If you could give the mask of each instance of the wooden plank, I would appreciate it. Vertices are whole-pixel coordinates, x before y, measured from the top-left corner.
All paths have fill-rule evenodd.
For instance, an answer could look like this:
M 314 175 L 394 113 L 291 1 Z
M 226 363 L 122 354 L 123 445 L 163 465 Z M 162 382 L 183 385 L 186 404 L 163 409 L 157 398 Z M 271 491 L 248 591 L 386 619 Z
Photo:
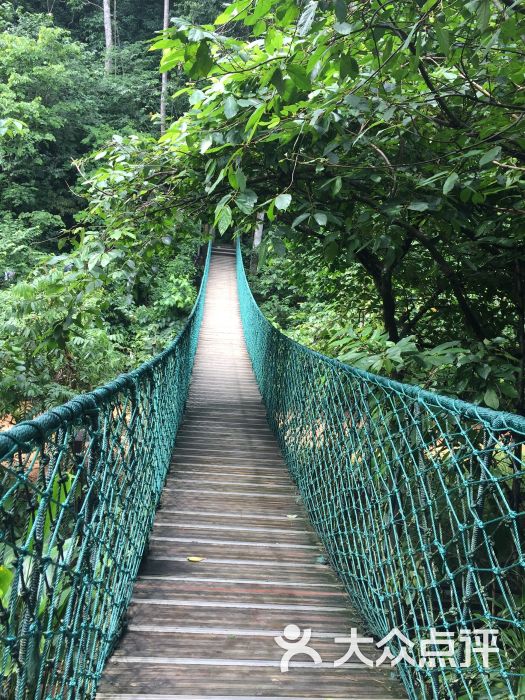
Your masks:
M 210 666 L 159 664 L 144 665 L 117 663 L 109 662 L 101 687 L 102 693 L 122 688 L 129 692 L 147 693 L 164 687 L 168 692 L 175 690 L 182 694 L 224 694 L 237 695 L 256 694 L 274 697 L 295 695 L 305 700 L 311 697 L 341 698 L 354 700 L 358 696 L 369 698 L 401 697 L 393 693 L 395 686 L 386 673 L 372 669 L 337 668 L 293 668 L 287 673 L 280 673 L 279 668 L 266 668 L 231 666 Z
M 233 481 L 231 477 L 224 476 L 213 479 L 200 476 L 181 475 L 167 479 L 167 487 L 175 489 L 179 488 L 183 489 L 188 485 L 196 486 L 205 488 L 218 487 L 222 490 L 226 487 L 233 487 L 242 488 L 243 491 L 254 489 L 258 492 L 261 488 L 261 483 L 252 483 L 240 482 L 236 477 Z M 278 495 L 284 491 L 295 497 L 294 491 L 289 483 L 277 482 L 270 478 L 264 479 L 264 489 L 265 493 L 269 492 L 273 494 Z
M 141 694 L 100 693 L 97 697 L 101 700 L 274 700 L 275 696 L 251 696 L 229 695 L 225 696 L 209 695 L 182 695 L 166 694 L 160 695 L 147 693 L 147 695 Z M 302 697 L 280 696 L 278 700 L 305 700 Z M 367 696 L 358 696 L 354 695 L 350 700 L 367 700 Z M 375 700 L 390 700 L 392 696 L 385 696 Z M 327 700 L 327 698 L 312 697 L 308 700 Z M 406 700 L 406 695 L 402 698 Z
M 226 522 L 239 524 L 239 521 L 256 525 L 274 526 L 283 527 L 303 526 L 306 522 L 304 515 L 300 514 L 294 514 L 293 519 L 289 519 L 292 517 L 281 512 L 280 514 L 263 511 L 259 514 L 245 508 L 236 512 L 209 510 L 203 511 L 180 509 L 161 508 L 156 516 L 160 519 L 164 516 L 171 518 L 172 515 L 179 516 L 191 516 L 195 524 L 202 522 L 208 522 L 220 524 Z
M 181 474 L 184 470 L 187 474 L 191 474 L 193 470 L 214 470 L 220 473 L 234 471 L 241 474 L 250 474 L 261 477 L 274 476 L 284 478 L 289 478 L 289 472 L 274 461 L 270 461 L 259 458 L 240 463 L 230 458 L 213 458 L 210 460 L 204 460 L 197 455 L 190 458 L 180 459 L 172 463 L 170 474 Z
M 242 483 L 247 483 L 263 485 L 270 483 L 285 485 L 290 488 L 289 478 L 286 473 L 270 472 L 253 473 L 253 470 L 248 469 L 227 471 L 223 468 L 214 466 L 203 466 L 195 468 L 172 469 L 169 478 L 194 479 L 195 477 L 200 478 L 213 479 L 219 483 L 223 480 L 230 479 L 235 479 L 237 484 Z
M 152 553 L 145 562 L 140 573 L 145 575 L 204 576 L 215 578 L 245 578 L 256 580 L 266 579 L 274 581 L 300 583 L 334 583 L 336 579 L 331 571 L 327 566 L 317 565 L 290 565 L 282 564 L 270 567 L 267 561 L 242 561 L 231 558 L 208 558 L 198 563 L 189 562 L 185 556 L 176 557 L 158 553 L 155 557 Z
M 246 527 L 231 525 L 203 524 L 200 519 L 198 524 L 182 522 L 175 519 L 163 520 L 169 516 L 158 516 L 153 532 L 154 535 L 167 536 L 173 537 L 182 535 L 187 537 L 200 538 L 211 535 L 216 536 L 228 533 L 236 537 L 240 537 L 247 542 L 263 542 L 270 538 L 276 541 L 285 540 L 294 544 L 311 545 L 314 541 L 312 535 L 305 530 L 293 530 L 289 528 L 263 527 Z
M 245 563 L 257 561 L 260 565 L 271 567 L 289 564 L 298 567 L 311 566 L 320 567 L 324 566 L 318 563 L 318 559 L 321 554 L 321 549 L 315 550 L 296 550 L 280 548 L 269 546 L 264 547 L 236 546 L 232 544 L 220 544 L 189 542 L 175 542 L 152 539 L 150 543 L 150 553 L 152 557 L 166 555 L 185 557 L 200 557 L 212 559 L 220 559 L 239 562 L 241 566 Z
M 207 576 L 194 576 L 174 575 L 172 576 L 160 574 L 156 575 L 149 575 L 143 574 L 137 578 L 137 586 L 143 581 L 177 581 L 182 584 L 189 581 L 192 585 L 192 590 L 195 590 L 195 584 L 202 583 L 224 583 L 229 585 L 238 584 L 249 584 L 257 586 L 275 586 L 284 590 L 288 587 L 295 589 L 298 595 L 309 595 L 307 588 L 314 588 L 318 591 L 324 588 L 332 588 L 335 590 L 343 591 L 342 586 L 338 583 L 328 583 L 316 581 L 312 582 L 282 581 L 273 581 L 269 578 L 265 578 L 263 573 L 259 579 L 235 578 L 215 578 Z M 242 588 L 236 587 L 236 595 L 242 595 Z M 179 586 L 171 588 L 172 593 L 179 591 Z M 217 592 L 217 587 L 213 589 Z
M 153 657 L 164 657 L 174 658 L 193 657 L 198 658 L 202 651 L 202 634 L 195 633 L 189 628 L 183 633 L 174 635 L 161 630 L 157 631 L 133 630 L 126 632 L 115 656 L 121 657 L 135 657 L 144 655 L 144 641 L 146 638 Z M 260 635 L 255 629 L 252 634 L 237 634 L 233 632 L 226 634 L 206 634 L 207 652 L 210 658 L 223 659 L 249 659 L 264 660 L 279 663 L 282 651 L 275 641 L 273 635 Z M 334 637 L 330 636 L 315 638 L 314 643 L 324 662 L 332 663 L 343 655 L 346 650 L 343 644 L 334 644 L 333 640 L 337 633 L 333 631 Z M 370 644 L 359 647 L 369 659 L 378 659 L 379 651 Z M 308 661 L 309 657 L 303 654 L 295 657 L 295 661 Z
M 149 596 L 168 600 L 180 598 L 185 599 L 191 598 L 196 599 L 241 602 L 254 602 L 268 604 L 299 604 L 303 603 L 326 604 L 348 608 L 348 599 L 341 589 L 329 588 L 322 590 L 318 587 L 304 588 L 297 582 L 293 582 L 293 586 L 286 587 L 275 583 L 271 586 L 264 585 L 264 581 L 260 582 L 254 580 L 250 583 L 240 584 L 236 578 L 231 582 L 226 580 L 221 583 L 215 579 L 199 581 L 192 577 L 180 582 L 176 586 L 169 580 L 165 581 L 156 577 L 146 579 L 141 579 L 135 584 L 134 593 L 136 597 L 144 598 Z
M 390 700 L 407 697 L 398 682 L 392 680 L 389 667 L 371 669 L 355 659 L 341 668 L 333 668 L 333 662 L 347 650 L 334 642 L 335 637 L 348 635 L 352 626 L 368 637 L 339 582 L 322 555 L 323 550 L 306 517 L 299 497 L 267 421 L 243 340 L 236 295 L 234 257 L 213 255 L 203 321 L 186 411 L 160 507 L 127 617 L 127 628 L 105 670 L 97 700 L 318 700 L 330 698 Z M 322 654 L 323 665 L 313 666 L 308 656 L 296 657 L 288 673 L 281 673 L 279 666 L 282 652 L 274 640 L 289 623 L 312 629 L 312 646 Z M 378 658 L 373 643 L 359 647 L 370 658 Z

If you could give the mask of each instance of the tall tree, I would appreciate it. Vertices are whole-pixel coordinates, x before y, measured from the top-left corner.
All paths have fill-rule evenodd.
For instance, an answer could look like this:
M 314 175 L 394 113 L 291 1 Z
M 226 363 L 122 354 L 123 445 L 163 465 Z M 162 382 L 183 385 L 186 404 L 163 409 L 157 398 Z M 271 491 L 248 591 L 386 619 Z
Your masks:
M 259 255 L 259 249 L 262 242 L 264 229 L 264 217 L 265 215 L 263 211 L 259 211 L 256 216 L 257 220 L 256 226 L 254 231 L 253 244 L 250 265 L 250 269 L 252 273 L 257 271 Z
M 109 73 L 112 68 L 113 33 L 111 10 L 110 0 L 103 0 L 103 8 L 104 28 L 106 52 L 105 55 L 105 70 Z
M 168 71 L 162 73 L 161 101 L 160 104 L 161 128 L 161 134 L 164 134 L 166 129 L 166 109 L 168 86 Z M 168 30 L 169 26 L 170 10 L 170 0 L 164 0 L 163 27 L 164 31 Z

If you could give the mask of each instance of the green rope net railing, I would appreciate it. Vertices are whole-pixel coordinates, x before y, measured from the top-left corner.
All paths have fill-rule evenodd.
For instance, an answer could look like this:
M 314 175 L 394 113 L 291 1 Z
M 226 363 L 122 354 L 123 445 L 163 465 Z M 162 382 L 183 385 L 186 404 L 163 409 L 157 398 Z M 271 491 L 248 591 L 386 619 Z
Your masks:
M 414 646 L 409 653 L 418 665 L 402 662 L 397 667 L 411 699 L 525 698 L 525 540 L 524 531 L 525 419 L 472 405 L 352 368 L 301 346 L 278 331 L 264 318 L 249 288 L 238 244 L 237 261 L 239 297 L 246 342 L 269 419 L 312 522 L 366 629 L 380 639 L 397 627 Z M 488 654 L 489 668 L 475 644 L 467 645 L 473 630 L 496 629 L 499 652 Z M 452 658 L 431 662 L 421 651 L 435 629 L 435 638 L 453 639 Z M 401 650 L 393 639 L 389 647 Z
M 134 371 L 91 393 L 82 395 L 32 421 L 25 422 L 0 435 L 0 697 L 4 700 L 82 700 L 93 698 L 106 659 L 119 638 L 135 580 L 147 543 L 185 405 L 202 316 L 210 253 L 209 249 L 197 302 L 180 335 L 166 350 Z

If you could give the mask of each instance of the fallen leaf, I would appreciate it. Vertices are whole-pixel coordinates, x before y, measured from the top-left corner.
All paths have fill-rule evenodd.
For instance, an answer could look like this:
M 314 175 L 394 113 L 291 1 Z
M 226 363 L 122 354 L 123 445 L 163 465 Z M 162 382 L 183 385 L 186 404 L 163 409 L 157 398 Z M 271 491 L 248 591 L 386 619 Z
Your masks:
M 197 563 L 203 561 L 204 559 L 203 557 L 193 556 L 188 556 L 187 559 L 190 563 L 191 562 Z
M 295 514 L 288 514 L 286 517 L 290 519 L 296 519 L 298 516 Z

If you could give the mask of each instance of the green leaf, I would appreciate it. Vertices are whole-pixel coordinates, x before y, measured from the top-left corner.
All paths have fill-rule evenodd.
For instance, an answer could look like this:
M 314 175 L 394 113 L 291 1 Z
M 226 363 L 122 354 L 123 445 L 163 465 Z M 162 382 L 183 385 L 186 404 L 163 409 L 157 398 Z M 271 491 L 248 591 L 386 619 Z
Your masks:
M 270 27 L 266 33 L 264 40 L 264 47 L 268 53 L 272 53 L 282 48 L 283 42 L 283 34 L 274 27 Z
M 195 60 L 191 66 L 189 72 L 189 76 L 194 79 L 207 76 L 213 66 L 213 60 L 207 40 L 200 41 L 200 43 L 195 56 Z
M 277 90 L 280 95 L 283 95 L 285 90 L 285 83 L 282 72 L 280 68 L 276 68 L 273 72 L 269 81 Z
M 181 43 L 179 39 L 161 39 L 154 42 L 150 48 L 150 51 L 167 49 L 168 48 L 178 48 Z
M 215 224 L 217 225 L 220 233 L 222 236 L 231 224 L 233 219 L 232 211 L 229 205 L 221 205 L 219 204 L 216 210 Z
M 239 110 L 237 101 L 233 95 L 229 95 L 224 102 L 224 113 L 227 119 L 231 119 L 236 116 Z
M 460 193 L 460 201 L 464 203 L 468 202 L 469 201 L 471 197 L 472 191 L 470 188 L 463 188 Z
M 413 37 L 415 33 L 418 28 L 419 24 L 417 21 L 411 28 L 409 33 L 407 35 L 401 49 L 403 51 L 411 44 Z
M 285 68 L 293 81 L 298 88 L 304 90 L 309 90 L 311 86 L 311 82 L 309 77 L 304 68 L 296 64 L 290 64 Z
M 408 209 L 415 211 L 422 212 L 428 210 L 429 206 L 428 202 L 416 201 L 412 202 L 408 205 Z
M 246 124 L 245 132 L 249 134 L 250 139 L 254 132 L 266 109 L 266 105 L 262 104 L 255 110 L 249 118 Z
M 340 73 L 340 78 L 343 79 L 347 77 L 347 76 L 356 77 L 359 75 L 359 68 L 358 64 L 356 60 L 349 52 L 341 54 L 340 61 L 339 69 Z
M 297 32 L 298 36 L 306 36 L 308 33 L 314 21 L 317 9 L 318 3 L 316 0 L 310 0 L 306 6 L 304 10 L 300 16 L 297 25 Z
M 188 100 L 189 104 L 193 106 L 194 105 L 199 103 L 203 101 L 206 97 L 205 93 L 200 90 L 193 90 L 189 96 Z
M 9 132 L 13 135 L 19 134 L 24 134 L 29 131 L 29 129 L 26 123 L 20 120 L 14 118 L 0 119 L 0 123 L 5 130 L 4 134 Z
M 490 375 L 492 370 L 491 369 L 490 365 L 483 365 L 477 369 L 477 372 L 482 379 L 487 380 L 488 376 Z
M 211 148 L 213 144 L 213 140 L 211 136 L 212 135 L 207 135 L 201 142 L 200 149 L 200 153 L 203 154 Z
M 435 28 L 436 36 L 441 52 L 446 56 L 448 56 L 450 48 L 450 44 L 449 31 L 439 26 Z
M 481 158 L 479 162 L 480 167 L 481 167 L 494 160 L 498 158 L 501 153 L 501 146 L 495 146 L 485 153 Z
M 238 195 L 235 201 L 236 205 L 242 212 L 246 214 L 250 214 L 253 210 L 254 206 L 257 201 L 257 195 L 253 190 L 247 189 Z
M 472 203 L 475 204 L 480 204 L 484 203 L 485 200 L 485 196 L 480 192 L 474 192 L 472 195 Z
M 267 26 L 265 21 L 261 19 L 257 21 L 253 28 L 252 33 L 254 37 L 258 37 L 264 34 Z
M 238 184 L 236 172 L 230 167 L 227 170 L 227 172 L 228 180 L 232 188 L 238 190 L 240 189 Z
M 237 21 L 237 17 L 241 18 L 245 15 L 242 14 L 246 9 L 252 5 L 252 0 L 239 0 L 228 5 L 224 11 L 215 20 L 215 25 L 218 26 L 233 21 Z
M 351 33 L 352 29 L 352 25 L 346 22 L 339 22 L 334 24 L 334 30 L 339 34 L 343 36 L 349 35 Z
M 342 187 L 342 178 L 339 176 L 337 176 L 334 181 L 332 189 L 332 193 L 334 196 L 338 194 L 341 191 Z
M 247 181 L 244 173 L 241 168 L 237 169 L 235 173 L 238 186 L 241 192 L 245 190 Z
M 165 51 L 162 57 L 159 69 L 161 73 L 167 72 L 178 66 L 184 59 L 185 55 L 185 51 L 183 47 L 178 50 L 169 50 Z
M 499 400 L 497 392 L 492 388 L 488 388 L 485 392 L 483 400 L 486 405 L 493 409 L 497 410 L 499 407 Z
M 254 11 L 253 15 L 256 20 L 258 20 L 262 17 L 268 14 L 273 5 L 275 4 L 276 0 L 257 0 L 254 7 Z
M 322 227 L 326 226 L 327 222 L 327 216 L 325 213 L 319 212 L 315 212 L 314 217 L 315 221 Z
M 443 186 L 443 194 L 448 194 L 454 187 L 459 178 L 458 173 L 454 172 L 447 177 Z
M 296 217 L 292 223 L 292 228 L 294 228 L 304 221 L 310 217 L 310 213 L 306 212 Z
M 283 44 L 283 34 L 272 26 L 266 31 L 265 42 L 265 48 L 268 53 L 273 53 L 273 52 L 281 49 Z
M 335 0 L 334 5 L 335 12 L 336 18 L 339 22 L 344 22 L 346 18 L 347 14 L 347 4 L 346 0 Z
M 278 12 L 278 20 L 276 24 L 281 27 L 289 27 L 295 20 L 299 14 L 299 7 L 294 3 L 289 2 L 289 0 L 285 0 L 281 8 L 286 8 L 283 16 L 282 12 Z
M 487 29 L 490 19 L 490 0 L 479 0 L 477 11 L 477 20 L 479 31 L 483 32 Z
M 280 210 L 287 210 L 292 200 L 292 195 L 288 194 L 281 194 L 276 197 L 274 201 L 275 203 L 275 207 Z
M 14 576 L 13 572 L 6 567 L 2 565 L 0 568 L 0 598 L 3 598 L 6 593 L 10 590 L 11 583 Z

